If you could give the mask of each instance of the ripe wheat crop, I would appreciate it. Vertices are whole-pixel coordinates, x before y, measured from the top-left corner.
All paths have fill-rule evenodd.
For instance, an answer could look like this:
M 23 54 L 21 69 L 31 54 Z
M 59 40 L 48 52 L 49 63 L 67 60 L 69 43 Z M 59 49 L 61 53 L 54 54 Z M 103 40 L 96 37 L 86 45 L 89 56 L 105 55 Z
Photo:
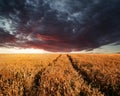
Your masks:
M 114 54 L 1 54 L 0 57 L 0 96 L 120 96 L 120 55 Z

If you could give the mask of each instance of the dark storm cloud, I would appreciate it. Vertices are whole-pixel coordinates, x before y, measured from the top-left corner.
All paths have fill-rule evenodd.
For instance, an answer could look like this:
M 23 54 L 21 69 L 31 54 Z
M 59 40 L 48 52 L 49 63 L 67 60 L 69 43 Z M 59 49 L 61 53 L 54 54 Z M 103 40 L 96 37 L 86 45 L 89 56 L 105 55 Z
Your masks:
M 116 45 L 120 45 L 120 31 L 119 33 L 120 27 L 120 1 L 118 0 L 85 0 L 0 0 L 0 46 L 12 46 L 26 48 L 36 48 L 43 49 L 56 52 L 57 51 L 74 51 L 87 50 L 91 50 L 95 48 L 99 48 L 101 46 L 106 45 L 111 43 L 115 43 Z
M 12 43 L 14 43 L 16 38 L 12 35 L 8 33 L 1 29 L 0 30 L 0 46 L 2 46 L 6 47 L 7 45 L 6 44 L 12 45 Z

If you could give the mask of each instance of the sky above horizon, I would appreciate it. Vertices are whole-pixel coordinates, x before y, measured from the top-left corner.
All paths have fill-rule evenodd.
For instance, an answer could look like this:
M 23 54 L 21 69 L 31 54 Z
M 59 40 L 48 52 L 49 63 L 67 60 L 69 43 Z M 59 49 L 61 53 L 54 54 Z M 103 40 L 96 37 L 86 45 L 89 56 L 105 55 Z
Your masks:
M 120 5 L 120 0 L 65 0 L 0 0 L 0 53 L 36 53 L 59 52 L 68 52 L 89 53 L 120 53 Z

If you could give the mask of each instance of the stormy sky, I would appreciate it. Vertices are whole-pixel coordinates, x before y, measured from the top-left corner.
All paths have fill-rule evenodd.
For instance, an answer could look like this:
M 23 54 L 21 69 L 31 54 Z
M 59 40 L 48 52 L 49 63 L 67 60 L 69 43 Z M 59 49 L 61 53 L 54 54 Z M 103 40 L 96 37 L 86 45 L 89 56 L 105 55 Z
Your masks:
M 25 49 L 27 48 L 40 49 L 52 52 L 63 52 L 80 51 L 87 50 L 85 51 L 90 51 L 101 48 L 102 46 L 106 46 L 112 44 L 112 46 L 118 46 L 119 48 L 117 48 L 117 52 L 120 52 L 120 5 L 120 0 L 0 0 L 0 48 L 16 48 Z M 108 50 L 109 48 L 111 46 L 108 46 Z

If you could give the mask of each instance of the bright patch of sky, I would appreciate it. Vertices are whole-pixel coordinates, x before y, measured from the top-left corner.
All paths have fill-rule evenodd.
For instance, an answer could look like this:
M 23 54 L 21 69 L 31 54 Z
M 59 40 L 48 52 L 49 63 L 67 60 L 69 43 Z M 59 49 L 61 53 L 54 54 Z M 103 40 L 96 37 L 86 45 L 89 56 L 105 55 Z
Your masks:
M 9 32 L 9 34 L 13 35 L 15 31 L 15 29 L 13 25 L 14 23 L 13 24 L 12 20 L 5 18 L 0 16 L 0 28 L 4 29 L 4 31 Z
M 30 48 L 26 49 L 14 48 L 7 48 L 1 47 L 0 50 L 1 55 L 2 53 L 6 54 L 10 54 L 21 53 L 50 53 L 46 51 L 41 49 L 34 49 L 32 48 L 28 49 Z
M 77 52 L 73 51 L 75 52 L 69 52 L 72 53 L 100 53 L 101 54 L 106 53 L 104 54 L 111 53 L 118 53 L 120 49 L 120 45 L 116 45 L 110 44 L 108 45 L 106 45 L 99 48 L 97 48 L 91 51 L 84 51 L 86 50 L 80 51 L 75 51 Z M 26 49 L 14 48 L 9 48 L 1 47 L 0 50 L 1 55 L 3 53 L 8 54 L 6 53 L 10 54 L 13 53 L 11 54 L 20 53 L 55 53 L 53 52 L 49 52 L 42 49 L 36 49 L 30 48 Z M 68 53 L 66 52 L 55 52 L 58 53 Z

